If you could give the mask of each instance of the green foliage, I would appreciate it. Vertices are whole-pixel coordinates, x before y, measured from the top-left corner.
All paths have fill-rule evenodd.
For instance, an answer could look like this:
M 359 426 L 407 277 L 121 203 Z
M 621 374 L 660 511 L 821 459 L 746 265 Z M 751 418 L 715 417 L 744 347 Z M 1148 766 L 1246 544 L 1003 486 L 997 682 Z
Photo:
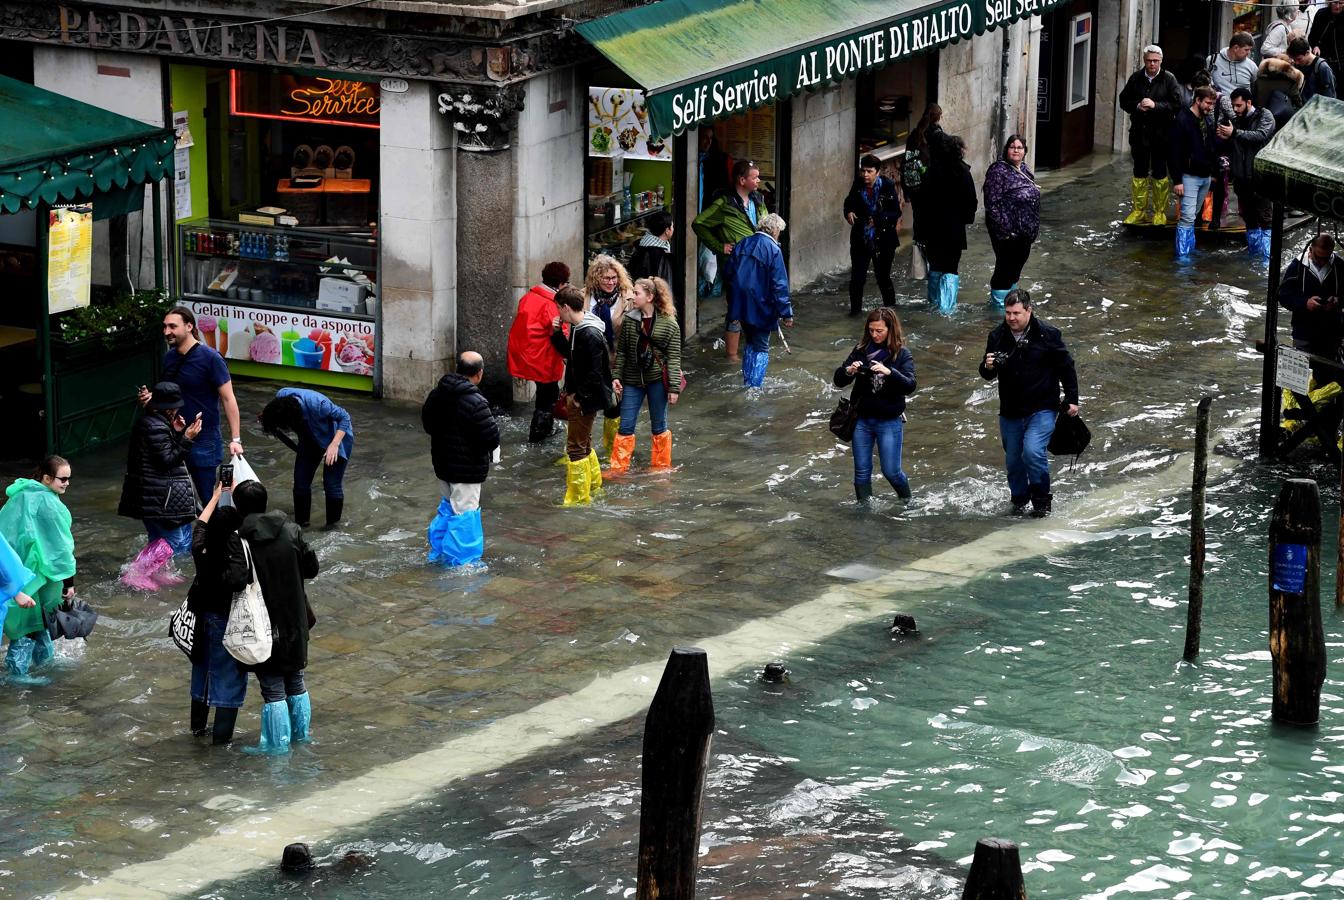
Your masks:
M 103 344 L 110 348 L 141 338 L 157 330 L 165 313 L 173 306 L 166 291 L 142 290 L 131 293 L 121 293 L 108 300 L 96 300 L 88 306 L 58 314 L 53 317 L 53 336 L 69 344 L 99 337 Z

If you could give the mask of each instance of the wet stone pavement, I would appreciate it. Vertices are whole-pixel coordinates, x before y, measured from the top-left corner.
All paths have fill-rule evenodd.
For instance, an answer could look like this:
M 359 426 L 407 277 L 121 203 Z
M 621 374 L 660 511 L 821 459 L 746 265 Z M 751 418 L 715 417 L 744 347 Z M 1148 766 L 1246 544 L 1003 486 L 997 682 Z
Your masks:
M 798 296 L 789 356 L 775 347 L 765 388 L 748 393 L 706 336 L 687 348 L 690 388 L 670 414 L 675 472 L 648 474 L 647 418 L 641 420 L 634 468 L 590 509 L 561 509 L 563 436 L 539 447 L 526 445 L 527 407 L 502 414 L 503 458 L 484 488 L 485 567 L 454 572 L 426 565 L 424 530 L 439 500 L 417 406 L 341 395 L 358 432 L 346 487 L 346 523 L 336 532 L 310 531 L 323 570 L 308 592 L 319 621 L 313 633 L 308 670 L 316 743 L 280 760 L 246 758 L 237 748 L 256 739 L 260 699 L 254 682 L 231 749 L 209 748 L 187 732 L 189 666 L 167 637 L 165 621 L 183 593 L 138 594 L 122 589 L 115 576 L 144 540 L 138 522 L 115 517 L 124 451 L 118 447 L 76 458 L 68 504 L 74 514 L 80 590 L 103 617 L 87 646 L 63 647 L 50 687 L 8 688 L 0 712 L 0 896 L 43 896 L 97 880 L 123 865 L 160 859 L 203 835 L 245 827 L 244 820 L 468 733 L 635 665 L 660 662 L 673 645 L 690 644 L 819 596 L 838 581 L 827 573 L 848 564 L 888 571 L 1005 528 L 1032 528 L 1006 517 L 994 390 L 975 373 L 987 332 L 999 317 L 983 303 L 992 257 L 979 225 L 963 262 L 961 306 L 950 320 L 927 311 L 922 284 L 898 276 L 898 303 L 921 383 L 906 425 L 905 464 L 916 499 L 901 505 L 879 479 L 874 509 L 853 503 L 851 458 L 825 427 L 838 396 L 829 378 L 859 334 L 839 280 Z M 1046 194 L 1043 233 L 1024 274 L 1042 316 L 1062 328 L 1076 360 L 1093 446 L 1072 469 L 1056 463 L 1056 528 L 1085 527 L 1091 492 L 1113 489 L 1168 465 L 1193 443 L 1193 405 L 1203 392 L 1216 395 L 1215 426 L 1231 427 L 1257 406 L 1260 361 L 1253 351 L 1265 277 L 1251 270 L 1238 243 L 1209 246 L 1190 270 L 1176 271 L 1169 246 L 1117 234 L 1125 164 L 1115 162 Z M 637 839 L 639 722 L 628 720 L 537 758 L 501 760 L 498 770 L 397 816 L 450 815 L 502 824 L 526 812 L 578 802 L 588 819 L 556 818 L 555 829 L 603 834 L 603 841 L 553 885 L 515 896 L 565 897 L 631 888 Z M 852 808 L 853 834 L 824 816 L 778 838 L 711 803 L 704 828 L 720 840 L 701 862 L 708 895 L 745 898 L 805 895 L 883 896 L 877 888 L 827 872 L 835 853 L 887 855 L 891 869 L 909 865 L 910 896 L 951 896 L 958 869 L 947 860 L 921 855 Z M 250 459 L 280 509 L 290 509 L 291 457 L 256 427 L 255 416 L 277 384 L 238 383 Z M 283 890 L 319 896 L 363 896 L 356 874 Z M 264 896 L 276 886 L 250 875 L 197 896 Z M 378 896 L 430 895 L 393 864 L 380 883 Z M 734 759 L 769 753 L 724 732 L 714 747 Z M 1249 457 L 1254 435 L 1242 427 L 1228 452 Z M 719 671 L 710 658 L 712 675 L 749 685 L 751 673 Z M 360 833 L 343 832 L 344 847 L 359 847 Z M 761 647 L 761 664 L 787 648 Z M 784 760 L 778 782 L 794 784 Z M 456 885 L 473 884 L 468 866 Z

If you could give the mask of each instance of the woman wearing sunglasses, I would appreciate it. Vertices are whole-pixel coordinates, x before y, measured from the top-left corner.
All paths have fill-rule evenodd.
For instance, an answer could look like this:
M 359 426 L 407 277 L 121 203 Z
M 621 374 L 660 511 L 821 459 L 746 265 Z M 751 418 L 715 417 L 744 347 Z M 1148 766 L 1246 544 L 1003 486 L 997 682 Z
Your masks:
M 33 669 L 49 661 L 55 654 L 43 617 L 53 615 L 63 600 L 74 597 L 75 564 L 71 514 L 62 501 L 71 479 L 71 467 L 63 457 L 51 456 L 43 460 L 31 478 L 18 478 L 6 491 L 8 501 L 0 510 L 0 536 L 8 543 L 31 577 L 20 593 L 36 601 L 33 605 L 24 605 L 22 596 L 8 608 L 4 621 L 4 633 L 9 642 L 5 660 L 11 684 L 46 685 L 50 679 L 31 675 Z

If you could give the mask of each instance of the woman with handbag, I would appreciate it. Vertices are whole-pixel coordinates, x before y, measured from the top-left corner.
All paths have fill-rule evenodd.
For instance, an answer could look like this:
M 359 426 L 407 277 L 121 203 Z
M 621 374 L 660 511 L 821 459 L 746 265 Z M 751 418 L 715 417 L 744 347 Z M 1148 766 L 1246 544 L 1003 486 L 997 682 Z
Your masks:
M 834 374 L 834 384 L 841 388 L 854 384 L 850 400 L 857 412 L 853 436 L 854 482 L 856 497 L 860 503 L 867 503 L 872 497 L 873 450 L 876 444 L 882 472 L 900 498 L 907 499 L 911 496 L 909 482 L 901 466 L 906 397 L 916 389 L 915 367 L 912 354 L 904 345 L 902 326 L 893 308 L 881 307 L 868 314 L 861 340 Z
M 681 355 L 681 336 L 669 285 L 662 278 L 641 278 L 633 284 L 633 304 L 623 317 L 617 343 L 614 388 L 620 398 L 620 425 L 610 456 L 609 474 L 620 475 L 628 470 L 635 447 L 635 425 L 641 406 L 648 401 L 652 438 L 651 469 L 671 468 L 672 435 L 667 424 L 667 405 L 677 403 L 682 386 Z
M 216 709 L 211 743 L 219 745 L 231 742 L 238 712 L 246 698 L 246 674 L 222 644 L 233 596 L 248 585 L 250 572 L 238 532 L 242 517 L 232 505 L 219 506 L 225 488 L 217 480 L 212 497 L 192 526 L 192 551 L 196 572 L 187 596 L 187 609 L 196 617 L 191 656 L 191 732 L 198 737 L 205 734 L 210 707 Z
M 180 413 L 184 403 L 179 386 L 171 381 L 156 384 L 142 416 L 136 423 L 129 442 L 126 472 L 118 509 L 119 515 L 142 520 L 151 546 L 159 539 L 165 540 L 176 554 L 190 553 L 191 548 L 191 524 L 199 509 L 194 483 L 188 465 L 193 441 L 202 429 L 201 415 L 197 415 L 191 423 L 186 423 Z
M 44 621 L 74 596 L 75 561 L 71 514 L 61 500 L 71 481 L 71 467 L 63 457 L 49 455 L 39 466 L 32 478 L 19 478 L 6 489 L 7 501 L 0 509 L 0 534 L 13 550 L 30 577 L 4 615 L 4 634 L 9 640 L 5 661 L 11 685 L 40 685 L 49 683 L 50 679 L 31 675 L 31 670 L 50 660 L 54 654 L 53 642 Z M 24 595 L 36 603 L 24 603 Z

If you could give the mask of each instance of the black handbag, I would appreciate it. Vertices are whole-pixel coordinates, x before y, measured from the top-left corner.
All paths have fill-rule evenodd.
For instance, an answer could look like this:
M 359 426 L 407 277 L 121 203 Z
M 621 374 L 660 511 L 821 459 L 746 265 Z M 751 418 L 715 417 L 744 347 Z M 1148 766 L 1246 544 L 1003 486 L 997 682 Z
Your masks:
M 1055 427 L 1048 446 L 1048 451 L 1055 456 L 1073 456 L 1075 460 L 1089 445 L 1091 437 L 1090 431 L 1080 416 L 1069 416 L 1066 406 L 1057 413 Z
M 854 434 L 858 416 L 857 404 L 852 401 L 850 397 L 842 397 L 835 411 L 831 414 L 829 422 L 829 429 L 835 436 L 846 443 L 851 442 Z

